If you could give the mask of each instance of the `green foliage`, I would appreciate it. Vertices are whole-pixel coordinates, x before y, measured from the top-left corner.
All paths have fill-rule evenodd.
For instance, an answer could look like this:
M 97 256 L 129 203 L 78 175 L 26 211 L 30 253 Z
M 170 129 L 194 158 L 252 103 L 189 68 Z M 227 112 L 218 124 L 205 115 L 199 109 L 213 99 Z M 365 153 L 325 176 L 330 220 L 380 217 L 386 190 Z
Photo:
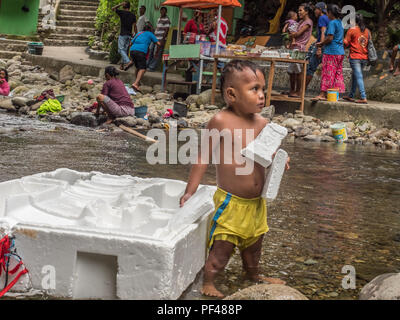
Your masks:
M 110 9 L 124 1 L 121 0 L 100 0 L 100 2 L 97 11 L 95 26 L 98 31 L 103 35 L 101 40 L 104 44 L 104 50 L 109 49 L 112 41 L 119 31 L 120 21 L 119 16 Z M 139 0 L 128 0 L 131 4 L 131 11 L 137 15 L 138 11 L 138 6 Z M 114 36 L 110 37 L 110 34 Z
M 390 27 L 388 27 L 389 41 L 389 46 L 391 47 L 395 45 L 400 43 L 400 29 L 393 29 Z
M 109 59 L 111 64 L 117 64 L 119 61 L 121 57 L 118 51 L 118 39 L 114 39 L 111 43 Z
M 372 18 L 376 16 L 376 15 L 377 14 L 373 13 L 363 10 L 358 10 L 357 13 L 362 15 L 365 18 Z

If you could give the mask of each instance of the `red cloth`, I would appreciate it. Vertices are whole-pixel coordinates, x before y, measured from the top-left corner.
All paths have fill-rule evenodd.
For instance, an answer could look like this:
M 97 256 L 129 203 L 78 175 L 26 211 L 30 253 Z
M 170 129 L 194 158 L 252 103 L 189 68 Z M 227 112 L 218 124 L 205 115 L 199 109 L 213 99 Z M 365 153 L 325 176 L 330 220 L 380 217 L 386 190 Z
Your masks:
M 109 97 L 116 103 L 120 106 L 125 106 L 134 108 L 134 106 L 130 97 L 130 96 L 127 91 L 124 84 L 120 79 L 116 78 L 112 78 L 104 83 L 101 93 L 101 94 L 105 95 Z
M 187 32 L 198 34 L 205 34 L 204 24 L 199 24 L 199 29 L 201 30 L 198 30 L 197 25 L 194 19 L 192 19 L 188 21 L 184 29 L 184 33 L 189 33 Z
M 350 58 L 353 59 L 368 60 L 368 46 L 369 32 L 366 28 L 363 33 L 358 26 L 349 29 L 344 40 L 345 47 L 350 47 Z
M 8 82 L 4 79 L 0 79 L 1 80 L 3 80 L 3 83 L 0 83 L 0 95 L 7 96 L 9 95 L 10 89 Z

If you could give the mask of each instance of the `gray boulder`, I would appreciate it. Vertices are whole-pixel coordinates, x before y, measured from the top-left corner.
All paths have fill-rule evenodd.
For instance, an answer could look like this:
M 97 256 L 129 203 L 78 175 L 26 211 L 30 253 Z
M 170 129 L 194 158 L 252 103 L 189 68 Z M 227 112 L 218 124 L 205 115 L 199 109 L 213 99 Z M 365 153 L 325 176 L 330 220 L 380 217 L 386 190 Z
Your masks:
M 400 300 L 400 273 L 387 273 L 376 277 L 370 282 L 362 288 L 359 297 L 360 300 Z
M 73 70 L 72 66 L 68 65 L 65 65 L 59 72 L 59 80 L 61 83 L 65 83 L 67 80 L 71 80 L 74 79 L 75 73 Z
M 288 286 L 284 285 L 276 284 L 257 284 L 259 285 L 254 285 L 247 288 L 239 291 L 225 298 L 224 300 L 307 300 L 309 299 L 297 290 Z
M 16 111 L 16 109 L 14 105 L 13 104 L 11 99 L 0 99 L 0 109 L 4 109 L 8 111 Z
M 90 127 L 96 127 L 98 123 L 96 117 L 90 112 L 75 112 L 71 114 L 71 118 L 70 122 L 75 125 L 85 126 Z
M 16 98 L 12 98 L 12 102 L 15 107 L 18 108 L 26 106 L 28 101 L 29 101 L 29 99 L 24 97 L 14 97 Z
M 114 121 L 117 126 L 122 125 L 129 127 L 135 127 L 137 123 L 137 119 L 136 118 L 132 116 L 127 116 L 129 117 L 123 117 L 115 119 L 115 121 Z

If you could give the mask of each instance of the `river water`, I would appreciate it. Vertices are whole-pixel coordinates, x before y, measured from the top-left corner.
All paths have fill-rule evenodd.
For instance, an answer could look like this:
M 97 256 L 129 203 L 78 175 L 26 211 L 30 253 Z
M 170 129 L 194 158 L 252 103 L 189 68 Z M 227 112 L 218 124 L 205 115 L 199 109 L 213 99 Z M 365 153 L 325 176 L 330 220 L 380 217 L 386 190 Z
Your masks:
M 283 146 L 291 158 L 291 169 L 285 173 L 278 198 L 268 205 L 268 222 L 270 229 L 264 240 L 260 266 L 265 275 L 281 278 L 311 299 L 357 299 L 361 287 L 381 273 L 400 272 L 400 153 L 370 147 L 341 144 L 323 144 L 297 141 Z M 157 177 L 186 180 L 190 169 L 189 165 L 148 165 L 145 157 L 148 144 L 128 134 L 121 132 L 107 132 L 69 125 L 42 122 L 14 116 L 0 111 L 0 182 L 63 167 L 81 171 L 97 171 L 119 175 L 126 174 L 142 177 Z M 252 285 L 242 278 L 240 255 L 235 253 L 225 272 L 217 278 L 217 285 L 225 295 Z M 202 273 L 186 291 L 180 299 L 206 299 L 200 293 Z M 344 265 L 354 269 L 356 289 L 343 289 L 342 280 L 347 274 L 341 272 Z M 201 183 L 215 184 L 214 169 L 210 167 Z

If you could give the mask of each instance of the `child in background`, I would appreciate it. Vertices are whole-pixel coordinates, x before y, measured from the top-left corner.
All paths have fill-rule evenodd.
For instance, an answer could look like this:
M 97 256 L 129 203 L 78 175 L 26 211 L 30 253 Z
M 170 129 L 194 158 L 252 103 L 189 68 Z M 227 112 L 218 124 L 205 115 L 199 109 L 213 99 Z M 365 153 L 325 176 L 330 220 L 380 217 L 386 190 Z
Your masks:
M 10 88 L 8 82 L 8 73 L 6 69 L 0 69 L 0 95 L 4 96 L 8 96 L 10 91 Z
M 297 21 L 298 19 L 298 16 L 296 12 L 294 11 L 289 11 L 286 19 L 285 24 L 282 30 L 283 33 L 289 33 L 289 34 L 298 32 L 299 24 Z M 291 48 L 295 43 L 295 38 L 293 38 L 290 44 L 287 45 L 287 48 Z
M 217 144 L 213 146 L 213 138 L 209 136 L 209 150 L 207 158 L 199 152 L 197 164 L 193 165 L 185 192 L 180 201 L 181 206 L 195 193 L 202 178 L 207 169 L 213 151 L 219 152 L 221 161 L 216 166 L 217 190 L 214 196 L 215 211 L 207 238 L 210 251 L 205 265 L 202 291 L 204 295 L 221 298 L 225 296 L 214 286 L 214 280 L 218 272 L 223 271 L 236 246 L 240 249 L 244 269 L 249 280 L 258 282 L 262 281 L 278 284 L 286 283 L 279 279 L 267 278 L 260 275 L 258 269 L 263 238 L 264 234 L 268 231 L 266 202 L 261 196 L 265 180 L 265 168 L 257 163 L 253 163 L 252 170 L 238 175 L 238 170 L 246 169 L 246 163 L 239 164 L 235 159 L 241 159 L 240 150 L 248 145 L 269 122 L 259 114 L 265 106 L 265 79 L 263 71 L 255 64 L 249 61 L 233 60 L 226 65 L 221 75 L 221 92 L 228 107 L 217 114 L 209 121 L 206 129 L 221 133 Z M 231 138 L 225 138 L 221 139 L 222 133 L 227 133 Z M 227 161 L 223 161 L 229 147 L 232 152 L 227 155 Z M 252 131 L 253 137 L 247 136 L 247 130 Z

